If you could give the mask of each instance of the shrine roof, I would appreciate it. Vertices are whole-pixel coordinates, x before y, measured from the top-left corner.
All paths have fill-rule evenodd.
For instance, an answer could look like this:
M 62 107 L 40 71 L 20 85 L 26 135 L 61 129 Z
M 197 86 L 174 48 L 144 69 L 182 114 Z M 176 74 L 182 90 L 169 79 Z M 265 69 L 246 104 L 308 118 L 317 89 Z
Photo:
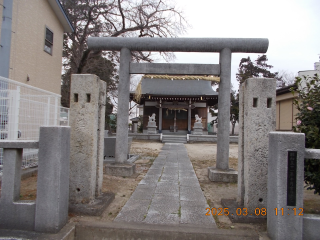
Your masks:
M 160 95 L 171 96 L 216 96 L 219 94 L 213 90 L 211 85 L 211 81 L 201 80 L 173 80 L 165 79 L 147 78 L 143 78 L 141 84 L 141 94 L 146 94 L 155 95 L 162 96 Z

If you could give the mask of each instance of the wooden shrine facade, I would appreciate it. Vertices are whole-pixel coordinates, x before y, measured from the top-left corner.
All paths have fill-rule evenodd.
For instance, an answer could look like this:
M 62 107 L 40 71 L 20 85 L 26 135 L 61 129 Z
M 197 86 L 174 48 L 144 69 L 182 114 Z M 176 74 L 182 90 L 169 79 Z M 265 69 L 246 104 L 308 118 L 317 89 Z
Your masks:
M 208 117 L 207 117 L 210 106 L 217 104 L 218 100 L 218 93 L 212 90 L 211 83 L 212 82 L 199 79 L 200 80 L 172 80 L 157 78 L 144 78 L 141 82 L 141 95 L 139 103 L 143 109 L 142 113 L 143 119 L 143 129 L 146 133 L 149 118 L 154 112 L 156 115 L 156 119 L 157 129 L 159 133 L 191 133 L 195 120 L 195 115 L 202 117 L 202 121 L 204 133 L 207 132 Z M 138 102 L 134 99 L 135 93 L 130 93 L 130 99 Z

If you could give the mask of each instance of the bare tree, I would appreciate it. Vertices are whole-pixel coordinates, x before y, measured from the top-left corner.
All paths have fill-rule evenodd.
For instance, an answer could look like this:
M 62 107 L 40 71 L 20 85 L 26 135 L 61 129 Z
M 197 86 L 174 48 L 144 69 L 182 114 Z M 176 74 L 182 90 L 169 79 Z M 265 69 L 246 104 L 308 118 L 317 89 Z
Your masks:
M 96 72 L 97 69 L 101 69 L 97 75 L 108 83 L 108 91 L 116 90 L 117 81 L 116 66 L 119 61 L 119 54 L 112 52 L 90 51 L 87 46 L 87 39 L 89 36 L 112 37 L 176 37 L 185 32 L 188 25 L 182 13 L 172 4 L 170 0 L 61 0 L 64 7 L 75 29 L 74 33 L 67 33 L 64 40 L 63 63 L 64 69 L 64 73 L 62 77 L 62 104 L 69 107 L 70 78 L 71 74 L 90 73 Z M 152 61 L 150 52 L 133 52 L 133 61 Z M 162 55 L 167 59 L 174 58 L 173 53 Z
M 280 81 L 277 81 L 277 88 L 280 88 L 294 84 L 296 79 L 294 79 L 298 76 L 296 75 L 292 72 L 291 72 L 284 70 L 280 70 L 278 74 Z

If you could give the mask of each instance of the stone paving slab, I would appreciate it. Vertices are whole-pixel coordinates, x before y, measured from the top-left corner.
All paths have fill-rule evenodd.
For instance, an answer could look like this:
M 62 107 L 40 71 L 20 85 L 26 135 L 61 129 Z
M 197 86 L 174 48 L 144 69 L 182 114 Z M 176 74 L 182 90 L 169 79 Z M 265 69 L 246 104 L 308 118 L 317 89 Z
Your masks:
M 132 199 L 139 200 L 151 200 L 153 197 L 156 187 L 156 185 L 138 185 L 131 197 Z
M 178 193 L 179 195 L 179 186 L 178 182 L 159 182 L 157 185 L 155 192 L 157 194 L 161 193 L 164 194 L 169 192 Z
M 181 178 L 179 179 L 180 183 L 180 187 L 187 187 L 200 188 L 200 185 L 197 179 L 193 178 Z
M 115 219 L 116 222 L 133 222 L 154 224 L 179 225 L 200 225 L 208 227 L 217 228 L 213 217 L 205 215 L 208 205 L 204 196 L 185 147 L 183 144 L 178 144 L 166 143 L 146 175 L 140 182 L 131 197 Z
M 156 176 L 160 177 L 162 173 L 163 169 L 163 166 L 162 168 L 154 169 L 149 169 L 146 175 L 144 176 Z
M 211 215 L 207 216 L 205 215 L 207 211 L 206 208 L 209 208 L 208 204 L 205 203 L 205 204 L 197 202 L 189 201 L 180 201 L 181 209 L 181 223 L 186 224 L 193 224 L 197 225 L 208 226 L 215 225 L 215 221 Z
M 150 204 L 150 200 L 135 200 L 130 198 L 126 204 L 114 220 L 114 221 L 119 222 L 138 222 L 142 223 L 145 218 Z
M 141 180 L 139 184 L 145 184 L 156 185 L 159 179 L 159 177 L 157 176 L 153 177 L 155 176 L 151 176 L 149 177 L 145 177 L 145 178 Z

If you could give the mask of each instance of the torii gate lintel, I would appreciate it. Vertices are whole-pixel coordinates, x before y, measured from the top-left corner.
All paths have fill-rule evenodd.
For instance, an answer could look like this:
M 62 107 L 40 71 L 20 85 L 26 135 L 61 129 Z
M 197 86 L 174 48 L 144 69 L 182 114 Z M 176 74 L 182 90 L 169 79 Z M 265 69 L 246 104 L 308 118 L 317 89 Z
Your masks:
M 227 182 L 236 181 L 237 177 L 237 172 L 229 168 L 229 143 L 230 125 L 229 121 L 230 115 L 230 98 L 231 76 L 231 61 L 232 53 L 238 52 L 249 53 L 266 53 L 268 48 L 269 42 L 267 38 L 124 38 L 102 37 L 93 37 L 88 39 L 88 49 L 95 50 L 120 51 L 120 71 L 119 75 L 117 132 L 116 147 L 116 163 L 124 163 L 127 159 L 128 133 L 127 129 L 130 75 L 132 73 L 166 73 L 177 74 L 185 72 L 189 74 L 197 74 L 194 65 L 183 64 L 181 65 L 167 64 L 157 65 L 130 63 L 131 59 L 131 51 L 192 52 L 220 52 L 220 65 L 202 65 L 203 71 L 213 72 L 220 76 L 218 109 L 219 107 L 219 126 L 217 146 L 216 168 L 209 168 L 209 178 L 213 181 L 225 181 Z

